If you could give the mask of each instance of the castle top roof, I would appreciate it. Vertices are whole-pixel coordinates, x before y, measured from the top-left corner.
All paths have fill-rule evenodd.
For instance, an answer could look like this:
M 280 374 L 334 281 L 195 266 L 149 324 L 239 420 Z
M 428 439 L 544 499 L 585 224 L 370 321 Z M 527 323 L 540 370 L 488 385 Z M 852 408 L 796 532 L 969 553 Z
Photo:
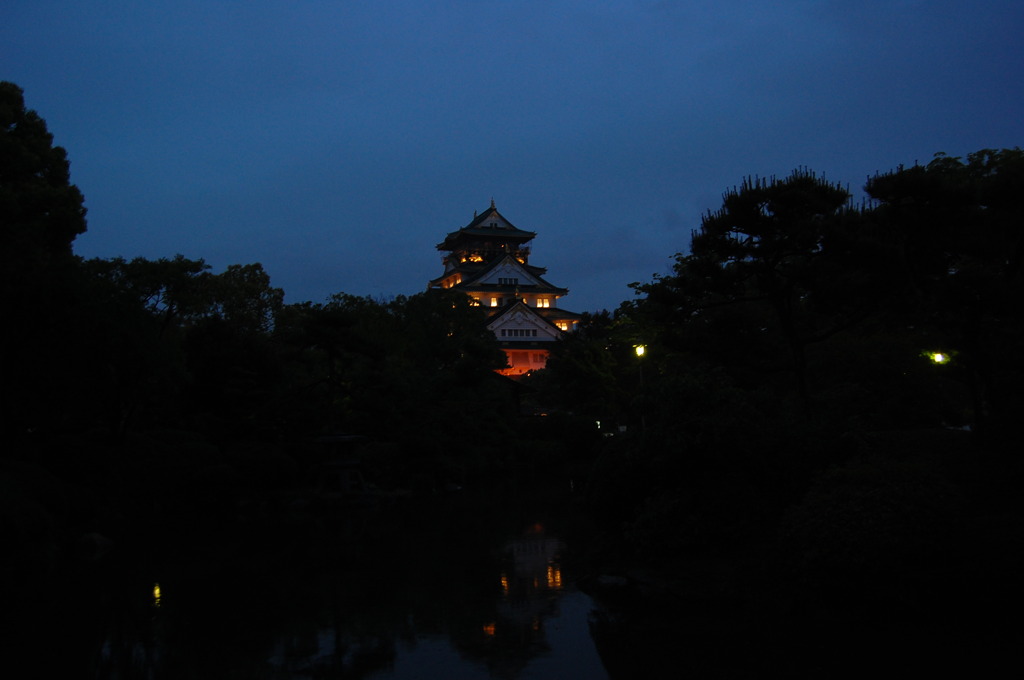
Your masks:
M 448 251 L 457 249 L 459 242 L 472 237 L 500 240 L 506 242 L 517 242 L 522 243 L 530 240 L 536 236 L 535 232 L 523 230 L 516 227 L 499 213 L 492 198 L 490 207 L 481 213 L 477 214 L 471 222 L 458 230 L 449 233 L 443 242 L 437 245 L 437 250 Z

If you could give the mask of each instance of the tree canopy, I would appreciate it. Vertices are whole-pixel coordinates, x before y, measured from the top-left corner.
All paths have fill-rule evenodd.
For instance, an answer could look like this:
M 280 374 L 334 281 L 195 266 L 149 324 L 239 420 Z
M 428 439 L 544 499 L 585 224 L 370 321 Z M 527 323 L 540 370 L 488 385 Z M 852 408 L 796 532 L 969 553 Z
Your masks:
M 36 428 L 59 412 L 75 411 L 74 383 L 79 369 L 70 363 L 62 338 L 74 321 L 76 284 L 71 244 L 86 228 L 83 196 L 71 182 L 66 150 L 55 145 L 44 120 L 25 106 L 22 88 L 8 82 L 0 82 L 0 299 L 4 306 L 5 328 L 0 347 L 6 362 L 5 387 L 0 414 L 0 433 Z
M 70 183 L 70 168 L 65 149 L 53 145 L 53 138 L 44 121 L 34 110 L 26 109 L 22 89 L 12 83 L 4 81 L 0 83 L 0 250 L 4 280 L 8 283 L 25 273 L 46 265 L 54 258 L 70 256 L 73 239 L 86 230 L 84 199 L 77 187 Z

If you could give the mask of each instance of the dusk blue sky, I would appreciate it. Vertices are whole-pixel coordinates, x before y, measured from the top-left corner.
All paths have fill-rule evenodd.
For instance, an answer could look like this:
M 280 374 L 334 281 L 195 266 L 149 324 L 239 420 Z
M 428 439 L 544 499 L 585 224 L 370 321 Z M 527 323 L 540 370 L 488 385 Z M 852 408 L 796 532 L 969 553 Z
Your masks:
M 322 301 L 335 291 L 375 297 L 419 293 L 442 269 L 436 244 L 494 201 L 504 216 L 522 229 L 537 231 L 530 263 L 548 267 L 548 281 L 571 289 L 562 306 L 579 312 L 613 307 L 634 296 L 626 284 L 669 271 L 672 254 L 685 249 L 704 212 L 720 207 L 722 192 L 748 175 L 783 176 L 801 165 L 859 190 L 869 174 L 947 154 L 1024 145 L 1024 1 L 847 0 L 705 1 L 621 0 L 222 1 L 64 2 L 9 0 L 0 5 L 0 79 L 16 82 L 71 158 L 72 180 L 87 198 L 89 229 L 74 245 L 80 256 L 202 257 L 218 272 L 228 264 L 261 262 L 289 302 Z

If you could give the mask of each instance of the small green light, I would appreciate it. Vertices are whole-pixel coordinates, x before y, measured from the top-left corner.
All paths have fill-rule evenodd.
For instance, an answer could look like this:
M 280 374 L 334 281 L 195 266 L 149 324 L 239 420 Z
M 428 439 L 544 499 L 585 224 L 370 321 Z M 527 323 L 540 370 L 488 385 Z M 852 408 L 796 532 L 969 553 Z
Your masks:
M 950 355 L 942 352 L 933 352 L 929 354 L 929 357 L 933 363 L 940 365 L 947 364 L 950 360 Z

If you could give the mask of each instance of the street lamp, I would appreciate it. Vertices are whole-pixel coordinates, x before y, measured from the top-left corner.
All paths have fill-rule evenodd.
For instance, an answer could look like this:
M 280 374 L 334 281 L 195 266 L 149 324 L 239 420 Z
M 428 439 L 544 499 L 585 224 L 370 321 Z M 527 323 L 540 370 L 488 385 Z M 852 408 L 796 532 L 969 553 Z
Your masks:
M 646 433 L 645 398 L 645 392 L 643 370 L 643 358 L 646 352 L 646 345 L 642 344 L 634 345 L 634 350 L 638 359 L 639 381 L 640 422 L 641 426 L 641 436 L 644 437 Z
M 928 350 L 920 352 L 919 356 L 926 359 L 933 364 L 940 366 L 950 364 L 957 353 L 955 350 L 946 351 L 940 350 Z

